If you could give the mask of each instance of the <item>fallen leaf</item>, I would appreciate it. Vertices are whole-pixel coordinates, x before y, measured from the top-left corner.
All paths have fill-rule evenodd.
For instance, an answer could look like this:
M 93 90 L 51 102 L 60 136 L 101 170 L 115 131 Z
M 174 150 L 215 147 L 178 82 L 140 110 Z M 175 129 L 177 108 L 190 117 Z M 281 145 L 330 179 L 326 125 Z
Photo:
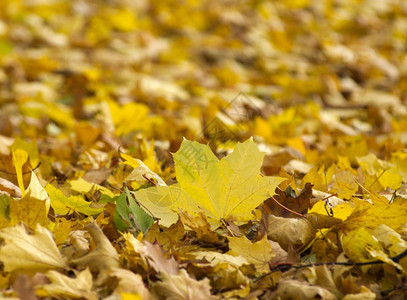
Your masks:
M 187 212 L 180 211 L 179 215 L 181 220 L 184 225 L 192 229 L 197 234 L 197 238 L 203 241 L 207 242 L 214 243 L 218 242 L 219 238 L 217 234 L 211 230 L 210 225 L 207 220 L 203 212 L 201 210 L 195 217 Z
M 56 188 L 49 183 L 45 188 L 46 192 L 47 192 L 51 202 L 51 205 L 53 209 L 55 214 L 60 215 L 68 215 L 74 213 L 75 211 L 87 215 L 94 215 L 100 213 L 102 210 L 102 208 L 94 208 L 90 207 L 91 203 L 85 200 L 79 196 L 72 196 L 66 197 L 61 190 Z
M 385 252 L 382 246 L 376 238 L 369 232 L 363 227 L 359 227 L 359 228 L 349 233 L 342 238 L 343 248 L 346 255 L 353 261 L 364 262 L 376 260 L 380 260 L 384 262 L 393 266 L 398 269 L 403 269 L 400 265 L 392 260 Z M 362 270 L 367 270 L 372 266 L 366 265 L 368 266 L 362 266 Z
M 179 186 L 162 187 L 136 192 L 136 199 L 153 212 L 159 210 L 151 204 L 160 201 L 171 207 L 174 212 L 180 209 L 192 213 L 197 212 L 199 208 L 203 210 L 211 226 L 215 227 L 231 220 L 242 222 L 249 221 L 252 217 L 251 211 L 261 204 L 265 199 L 274 194 L 275 187 L 285 179 L 277 177 L 262 177 L 259 172 L 264 155 L 257 148 L 253 141 L 251 139 L 237 145 L 233 153 L 219 161 L 208 146 L 186 140 L 183 141 L 178 152 L 174 154 L 175 167 Z M 167 207 L 165 214 L 170 215 L 170 211 Z M 155 201 L 151 200 L 154 195 Z
M 66 269 L 67 266 L 60 253 L 52 237 L 51 232 L 38 224 L 36 226 L 35 233 L 29 234 L 23 225 L 18 225 L 0 230 L 0 238 L 4 239 L 4 244 L 0 248 L 0 256 L 4 266 L 4 270 L 8 272 L 21 272 L 31 274 L 38 272 L 43 272 L 54 269 Z
M 38 180 L 38 179 L 34 172 L 32 170 L 31 174 L 31 178 L 29 186 L 27 187 L 26 194 L 28 194 L 30 198 L 35 198 L 35 199 L 43 201 L 45 205 L 46 210 L 46 214 L 48 214 L 50 206 L 50 200 L 46 191 L 42 186 Z
M 218 252 L 210 251 L 196 251 L 198 252 L 193 252 L 192 254 L 196 259 L 208 261 L 210 265 L 214 267 L 218 266 L 221 268 L 223 268 L 228 265 L 231 265 L 235 267 L 240 267 L 244 265 L 248 265 L 250 263 L 242 256 L 236 256 L 227 254 L 223 254 Z
M 126 187 L 125 190 L 120 196 L 116 197 L 116 207 L 114 215 L 114 222 L 116 226 L 119 230 L 123 231 L 128 228 L 132 228 L 145 233 L 148 229 L 154 223 L 154 219 L 148 214 L 138 205 L 133 197 Z
M 153 287 L 153 294 L 155 299 L 182 300 L 182 299 L 186 300 L 190 299 L 203 300 L 217 299 L 217 297 L 211 295 L 210 288 L 209 279 L 206 278 L 200 281 L 191 278 L 185 270 L 181 269 L 177 275 L 172 275 L 164 272 L 160 274 L 161 281 L 154 284 Z
M 38 224 L 42 226 L 47 227 L 49 222 L 47 215 L 47 209 L 45 201 L 34 198 L 31 197 L 30 193 L 26 193 L 22 199 L 16 200 L 10 200 L 10 212 L 9 216 L 13 225 L 18 224 L 22 222 L 26 225 L 31 229 L 34 230 Z
M 337 299 L 336 295 L 325 289 L 321 287 L 317 286 L 313 286 L 305 282 L 296 280 L 284 279 L 286 280 L 281 280 L 278 284 L 277 290 L 272 294 L 271 299 L 279 299 L 277 298 L 285 299 L 319 299 L 317 298 L 331 300 Z
M 185 234 L 185 229 L 182 222 L 179 220 L 174 224 L 172 224 L 169 228 L 165 228 L 161 227 L 156 223 L 151 226 L 144 237 L 144 241 L 147 241 L 153 244 L 158 243 L 166 252 L 170 252 L 184 243 L 183 239 Z
M 89 267 L 92 272 L 102 271 L 109 268 L 120 267 L 119 259 L 117 253 L 115 249 L 107 238 L 97 224 L 91 223 L 85 226 L 86 229 L 90 234 L 96 245 L 96 247 L 87 254 L 81 257 L 77 258 L 71 260 L 71 262 L 77 266 L 82 269 Z
M 272 214 L 283 217 L 298 218 L 299 216 L 278 205 L 275 201 L 277 201 L 285 207 L 303 215 L 307 213 L 307 212 L 312 206 L 310 201 L 312 197 L 312 189 L 313 185 L 310 183 L 306 183 L 304 188 L 298 196 L 293 189 L 289 185 L 285 191 L 278 189 L 276 189 L 277 196 L 276 194 L 273 199 L 269 199 L 264 202 L 269 208 Z
M 36 295 L 35 294 L 35 284 L 34 280 L 27 275 L 25 274 L 19 274 L 15 280 L 14 281 L 12 286 L 19 299 L 32 300 L 36 300 L 38 299 Z
M 102 186 L 92 183 L 88 182 L 82 178 L 79 179 L 70 181 L 71 189 L 76 192 L 83 194 L 90 193 L 88 192 L 95 191 L 100 191 L 101 193 L 106 195 L 112 198 L 115 196 L 110 190 Z
M 145 246 L 147 251 L 147 259 L 148 257 L 150 263 L 155 270 L 155 271 L 164 273 L 170 275 L 174 276 L 174 275 L 178 274 L 178 263 L 172 258 L 168 259 L 164 257 L 164 253 L 160 245 L 156 244 L 155 245 L 148 243 L 150 242 L 145 242 Z
M 123 293 L 137 295 L 139 295 L 141 300 L 148 300 L 151 298 L 150 293 L 144 284 L 141 276 L 130 271 L 125 269 L 117 268 L 110 268 L 103 273 L 98 280 L 98 285 L 103 287 L 108 286 L 114 289 L 114 294 L 119 295 L 123 295 Z
M 376 293 L 373 292 L 364 286 L 361 286 L 361 290 L 360 293 L 356 294 L 349 294 L 344 296 L 343 299 L 344 300 L 372 300 L 377 299 L 377 297 Z
M 244 236 L 241 237 L 228 237 L 229 243 L 229 250 L 227 254 L 244 257 L 248 262 L 254 265 L 259 273 L 264 273 L 270 271 L 269 264 L 275 255 L 265 235 L 260 241 L 253 243 Z
M 131 173 L 131 174 L 126 177 L 126 181 L 130 181 L 145 182 L 146 180 L 145 176 L 150 179 L 155 179 L 155 180 L 159 186 L 166 186 L 166 184 L 162 178 L 158 175 L 149 169 L 149 168 L 144 162 L 140 160 L 123 153 L 121 153 L 121 157 L 125 160 L 122 164 L 125 164 L 130 166 L 134 168 L 134 169 Z
M 49 284 L 41 285 L 36 287 L 36 294 L 41 297 L 67 298 L 78 299 L 83 298 L 93 300 L 99 299 L 97 295 L 92 289 L 93 282 L 92 281 L 92 275 L 88 268 L 80 272 L 77 273 L 75 278 L 68 277 L 56 271 L 51 270 L 46 273 L 47 278 L 51 281 Z
M 355 198 L 351 201 L 355 203 L 355 207 L 350 215 L 344 220 L 343 224 L 344 230 L 353 230 L 362 226 L 373 229 L 382 224 L 384 224 L 395 230 L 399 227 L 406 223 L 405 217 L 403 216 L 407 215 L 407 206 L 405 203 L 397 202 L 391 203 L 384 197 L 372 192 L 369 194 L 373 204 L 366 201 Z
M 5 192 L 9 195 L 13 197 L 16 197 L 21 198 L 22 196 L 20 188 L 15 185 L 11 182 L 3 178 L 0 178 L 0 191 Z
M 267 237 L 272 240 L 279 243 L 282 248 L 287 251 L 292 246 L 296 251 L 300 252 L 306 248 L 314 239 L 316 235 L 316 230 L 313 226 L 311 222 L 306 219 L 302 218 L 286 218 L 278 217 L 271 215 L 269 221 L 267 232 Z
M 136 200 L 142 204 L 151 213 L 153 217 L 159 219 L 161 225 L 168 227 L 176 223 L 179 217 L 178 218 L 177 210 L 173 207 L 177 203 L 182 202 L 187 200 L 186 194 L 180 189 L 178 184 L 170 186 L 156 186 L 144 189 L 141 189 L 135 192 L 134 193 Z
M 402 236 L 389 227 L 381 223 L 377 228 L 373 230 L 372 234 L 384 247 L 389 253 L 389 257 L 394 257 L 402 253 L 407 250 L 407 242 L 400 237 Z M 402 266 L 405 272 L 407 272 L 407 256 L 401 258 L 398 263 Z

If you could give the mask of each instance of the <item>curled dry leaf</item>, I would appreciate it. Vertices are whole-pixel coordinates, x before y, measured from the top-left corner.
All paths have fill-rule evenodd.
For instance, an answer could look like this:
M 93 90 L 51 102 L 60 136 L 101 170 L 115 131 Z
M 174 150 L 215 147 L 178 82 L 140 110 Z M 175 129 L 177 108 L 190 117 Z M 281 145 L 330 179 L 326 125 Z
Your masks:
M 82 269 L 89 267 L 92 272 L 99 272 L 106 269 L 112 268 L 116 268 L 120 267 L 120 264 L 117 252 L 103 232 L 96 223 L 89 223 L 85 228 L 90 234 L 92 238 L 96 245 L 96 247 L 87 254 L 81 257 L 70 260 L 72 261 L 70 262 Z
M 11 196 L 20 198 L 22 196 L 20 188 L 11 182 L 3 178 L 0 178 L 0 194 L 4 193 L 3 192 Z
M 267 237 L 272 240 L 279 243 L 282 248 L 287 251 L 291 245 L 296 251 L 300 252 L 306 248 L 314 239 L 316 235 L 316 230 L 313 226 L 311 222 L 306 219 L 302 218 L 286 218 L 278 217 L 271 215 L 269 221 L 267 232 Z

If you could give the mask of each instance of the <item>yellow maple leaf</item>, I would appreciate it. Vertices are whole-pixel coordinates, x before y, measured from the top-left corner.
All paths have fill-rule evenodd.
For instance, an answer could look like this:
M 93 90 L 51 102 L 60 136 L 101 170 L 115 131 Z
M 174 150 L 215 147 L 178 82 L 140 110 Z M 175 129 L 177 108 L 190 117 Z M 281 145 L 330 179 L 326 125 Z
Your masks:
M 394 230 L 383 224 L 379 226 L 374 230 L 373 230 L 372 234 L 386 249 L 391 257 L 397 256 L 407 250 L 407 241 L 403 240 L 400 234 Z M 403 257 L 398 263 L 403 267 L 404 271 L 407 271 L 407 257 Z
M 382 224 L 386 225 L 395 230 L 406 223 L 407 207 L 407 203 L 400 201 L 391 203 L 384 197 L 376 193 L 370 192 L 370 198 L 373 204 L 366 201 L 355 198 L 351 199 L 356 205 L 350 216 L 343 223 L 345 230 L 353 230 L 361 226 L 365 226 L 366 228 L 373 229 Z
M 388 256 L 383 248 L 381 243 L 374 237 L 372 235 L 365 227 L 362 226 L 357 229 L 349 233 L 342 238 L 343 248 L 345 253 L 351 260 L 361 262 L 371 261 L 377 259 L 394 266 L 397 268 L 402 270 L 402 267 L 391 259 Z M 362 269 L 366 270 L 372 266 L 363 266 Z
M 26 194 L 22 199 L 18 200 L 10 200 L 10 214 L 11 224 L 15 225 L 23 221 L 29 228 L 34 229 L 38 223 L 42 226 L 47 227 L 48 221 L 46 209 L 44 201 L 33 198 Z
M 142 204 L 152 215 L 160 220 L 160 224 L 164 226 L 169 227 L 177 222 L 178 218 L 177 209 L 173 207 L 176 206 L 176 203 L 187 201 L 185 193 L 182 192 L 178 184 L 170 186 L 156 186 L 145 189 L 142 189 L 135 192 L 134 193 L 136 200 Z
M 208 146 L 187 140 L 183 141 L 179 150 L 174 154 L 175 168 L 178 184 L 169 187 L 161 186 L 140 190 L 135 193 L 136 199 L 144 205 L 157 217 L 157 213 L 164 218 L 172 217 L 171 222 L 163 220 L 167 226 L 177 219 L 174 215 L 179 209 L 193 213 L 197 213 L 201 208 L 212 227 L 218 226 L 225 221 L 232 220 L 240 222 L 249 221 L 252 217 L 252 210 L 273 194 L 278 184 L 285 180 L 284 178 L 267 176 L 262 176 L 259 171 L 265 154 L 259 151 L 251 138 L 243 143 L 239 143 L 231 154 L 223 158 L 219 161 Z
M 359 164 L 362 168 L 367 174 L 376 176 L 377 179 L 384 188 L 388 187 L 392 189 L 398 189 L 403 181 L 403 177 L 401 176 L 397 166 L 396 165 L 377 158 L 377 156 L 370 152 L 368 155 L 361 157 L 356 158 Z
M 275 255 L 268 240 L 265 235 L 260 241 L 253 243 L 244 236 L 241 237 L 228 237 L 230 250 L 227 254 L 244 257 L 249 263 L 253 264 L 258 272 L 263 273 L 270 271 L 268 264 Z
M 10 214 L 11 224 L 14 225 L 23 222 L 31 229 L 35 229 L 37 224 L 39 224 L 42 226 L 47 227 L 49 221 L 47 217 L 50 205 L 50 200 L 46 192 L 43 188 L 39 182 L 37 177 L 34 172 L 31 172 L 31 180 L 25 194 L 22 199 L 10 201 Z
M 43 227 L 37 224 L 34 234 L 29 234 L 23 225 L 18 225 L 0 230 L 0 238 L 4 239 L 4 243 L 0 248 L 0 258 L 4 266 L 4 270 L 7 272 L 18 271 L 33 274 L 37 272 L 45 271 L 55 269 L 65 269 L 66 265 L 53 239 L 50 231 Z

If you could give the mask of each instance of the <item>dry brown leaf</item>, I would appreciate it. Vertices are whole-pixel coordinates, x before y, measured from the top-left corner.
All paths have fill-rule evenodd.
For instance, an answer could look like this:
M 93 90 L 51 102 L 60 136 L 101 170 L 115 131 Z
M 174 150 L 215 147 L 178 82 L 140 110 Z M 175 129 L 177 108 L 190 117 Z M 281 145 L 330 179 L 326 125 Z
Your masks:
M 160 245 L 156 244 L 150 244 L 149 242 L 145 242 L 145 245 L 147 249 L 147 259 L 148 257 L 150 263 L 155 270 L 155 271 L 160 272 L 167 273 L 170 275 L 176 275 L 178 272 L 178 264 L 174 259 L 174 258 L 167 259 L 164 255 L 164 253 Z
M 317 231 L 307 219 L 301 218 L 298 219 L 294 218 L 286 218 L 278 217 L 271 215 L 269 221 L 267 233 L 268 238 L 274 241 L 279 243 L 282 248 L 287 251 L 291 245 L 296 251 L 304 250 L 315 237 Z
M 308 209 L 311 208 L 312 189 L 313 185 L 310 183 L 306 183 L 305 187 L 297 197 L 296 193 L 290 186 L 284 191 L 277 189 L 276 190 L 277 195 L 274 195 L 274 199 L 269 199 L 264 202 L 269 208 L 272 214 L 276 216 L 295 218 L 300 217 L 297 215 L 292 213 L 275 202 L 277 201 L 285 207 L 303 215 L 307 213 Z
M 277 290 L 272 294 L 271 299 L 298 299 L 305 300 L 318 299 L 335 300 L 338 298 L 334 294 L 327 290 L 321 287 L 317 286 L 312 286 L 306 282 L 302 281 L 285 279 L 279 282 L 278 285 Z

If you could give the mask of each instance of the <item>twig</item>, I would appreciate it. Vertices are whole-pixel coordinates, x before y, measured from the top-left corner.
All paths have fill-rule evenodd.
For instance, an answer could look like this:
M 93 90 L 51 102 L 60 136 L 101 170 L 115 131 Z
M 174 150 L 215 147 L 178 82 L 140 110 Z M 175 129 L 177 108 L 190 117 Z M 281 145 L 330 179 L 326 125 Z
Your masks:
M 155 186 L 156 186 L 156 183 L 149 178 L 144 174 L 142 176 L 148 181 Z
M 291 268 L 297 269 L 326 265 L 332 265 L 353 266 L 357 266 L 374 265 L 386 263 L 380 260 L 373 260 L 375 261 L 361 262 L 323 262 L 319 263 L 301 264 L 293 264 L 289 263 L 279 264 L 275 267 L 270 269 L 272 270 L 271 271 L 262 275 L 254 280 L 254 282 L 257 282 L 270 275 L 275 272 L 288 270 Z M 400 263 L 398 262 L 403 258 L 407 256 L 407 250 L 406 250 L 401 253 L 393 257 L 389 258 L 396 263 Z
M 37 165 L 38 166 L 36 166 L 32 169 L 31 169 L 28 171 L 21 173 L 23 174 L 27 174 L 31 173 L 31 172 L 36 170 L 41 165 L 41 161 L 39 161 Z M 0 172 L 10 175 L 18 176 L 17 175 L 17 174 L 13 172 L 5 171 L 7 170 L 0 169 Z

